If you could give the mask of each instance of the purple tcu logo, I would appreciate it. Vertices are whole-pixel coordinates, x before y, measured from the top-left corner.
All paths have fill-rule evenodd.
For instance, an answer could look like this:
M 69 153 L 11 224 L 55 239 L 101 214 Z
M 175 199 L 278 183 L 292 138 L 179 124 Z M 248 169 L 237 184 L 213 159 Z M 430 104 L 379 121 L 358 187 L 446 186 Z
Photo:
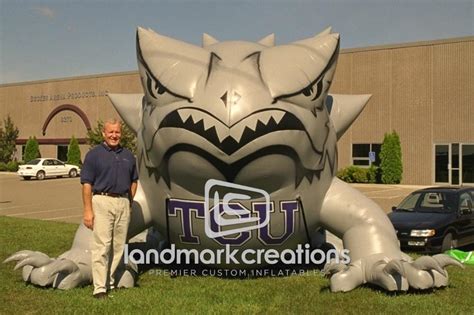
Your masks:
M 295 232 L 296 212 L 299 211 L 297 201 L 279 201 L 279 209 L 275 209 L 275 201 L 265 202 L 253 202 L 250 209 L 246 209 L 243 205 L 237 202 L 229 202 L 226 209 L 224 204 L 220 203 L 209 210 L 206 217 L 205 202 L 201 201 L 177 199 L 170 199 L 168 203 L 168 214 L 169 218 L 178 217 L 178 212 L 180 212 L 182 230 L 179 239 L 181 243 L 192 244 L 201 244 L 199 236 L 194 233 L 193 224 L 194 220 L 203 220 L 208 219 L 209 228 L 217 234 L 224 228 L 216 222 L 216 218 L 226 216 L 225 212 L 238 218 L 242 218 L 244 223 L 255 223 L 253 227 L 235 232 L 237 229 L 230 229 L 233 235 L 232 237 L 227 232 L 213 238 L 217 243 L 223 245 L 242 245 L 252 238 L 252 233 L 257 232 L 257 236 L 262 244 L 269 245 L 281 245 Z M 270 216 L 275 214 L 275 210 L 284 216 L 284 232 L 280 235 L 272 235 L 271 230 Z M 218 208 L 219 214 L 213 214 Z M 248 220 L 254 218 L 257 220 Z

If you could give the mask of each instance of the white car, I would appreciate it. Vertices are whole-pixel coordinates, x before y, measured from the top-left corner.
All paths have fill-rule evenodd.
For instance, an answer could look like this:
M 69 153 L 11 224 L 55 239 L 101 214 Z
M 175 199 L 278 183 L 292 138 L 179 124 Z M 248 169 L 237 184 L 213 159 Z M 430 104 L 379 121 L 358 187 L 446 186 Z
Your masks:
M 42 180 L 47 177 L 59 177 L 63 176 L 76 177 L 80 173 L 80 169 L 77 165 L 66 164 L 63 162 L 56 159 L 50 158 L 39 158 L 30 161 L 23 165 L 19 166 L 18 175 L 26 180 L 36 177 L 38 180 Z

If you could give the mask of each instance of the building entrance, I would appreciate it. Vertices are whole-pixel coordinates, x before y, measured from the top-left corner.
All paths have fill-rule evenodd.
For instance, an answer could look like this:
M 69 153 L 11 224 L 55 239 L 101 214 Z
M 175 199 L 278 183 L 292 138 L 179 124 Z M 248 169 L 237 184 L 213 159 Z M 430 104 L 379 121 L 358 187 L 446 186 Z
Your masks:
M 66 145 L 58 145 L 57 148 L 57 159 L 61 161 L 66 162 L 67 160 L 68 146 Z
M 434 155 L 435 183 L 440 184 L 460 185 L 465 184 L 474 184 L 474 144 L 447 143 L 449 144 L 435 144 Z

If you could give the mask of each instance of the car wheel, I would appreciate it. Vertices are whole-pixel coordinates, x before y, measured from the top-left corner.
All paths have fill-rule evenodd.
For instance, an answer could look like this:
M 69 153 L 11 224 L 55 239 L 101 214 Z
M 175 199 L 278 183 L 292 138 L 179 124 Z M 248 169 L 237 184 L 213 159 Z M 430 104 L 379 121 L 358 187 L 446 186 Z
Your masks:
M 77 176 L 77 170 L 75 169 L 71 169 L 69 172 L 69 177 L 70 177 L 72 178 Z
M 454 244 L 453 237 L 451 233 L 448 233 L 443 239 L 441 250 L 443 252 L 444 252 L 453 248 L 454 248 Z
M 45 172 L 43 171 L 38 171 L 37 175 L 36 173 L 36 178 L 39 180 L 43 180 L 45 177 Z
M 31 176 L 23 176 L 24 180 L 30 180 Z

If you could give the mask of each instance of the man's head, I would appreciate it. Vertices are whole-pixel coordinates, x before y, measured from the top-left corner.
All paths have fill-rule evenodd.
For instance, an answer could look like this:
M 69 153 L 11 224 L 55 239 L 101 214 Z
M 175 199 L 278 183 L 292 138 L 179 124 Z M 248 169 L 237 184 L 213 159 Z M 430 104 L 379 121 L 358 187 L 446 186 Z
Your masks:
M 121 124 L 118 120 L 114 119 L 108 119 L 104 124 L 102 132 L 103 137 L 107 145 L 111 148 L 115 148 L 119 145 L 121 137 Z

